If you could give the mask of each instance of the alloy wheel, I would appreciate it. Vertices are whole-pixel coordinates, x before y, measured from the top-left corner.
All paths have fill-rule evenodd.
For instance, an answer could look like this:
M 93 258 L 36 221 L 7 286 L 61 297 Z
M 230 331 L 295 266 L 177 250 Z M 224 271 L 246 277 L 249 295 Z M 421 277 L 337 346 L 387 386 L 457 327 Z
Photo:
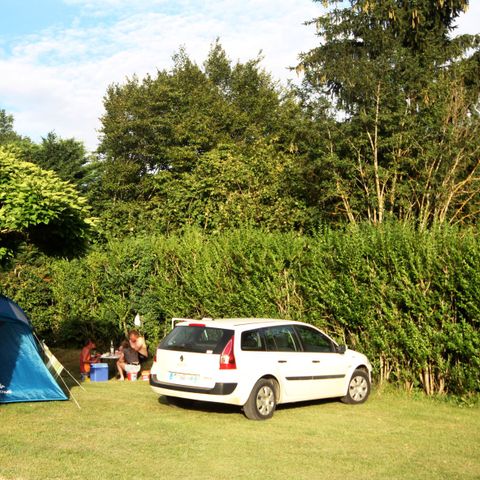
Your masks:
M 258 411 L 261 415 L 265 416 L 269 415 L 274 408 L 275 404 L 275 398 L 273 390 L 268 386 L 263 386 L 258 392 L 256 400 L 256 406 Z

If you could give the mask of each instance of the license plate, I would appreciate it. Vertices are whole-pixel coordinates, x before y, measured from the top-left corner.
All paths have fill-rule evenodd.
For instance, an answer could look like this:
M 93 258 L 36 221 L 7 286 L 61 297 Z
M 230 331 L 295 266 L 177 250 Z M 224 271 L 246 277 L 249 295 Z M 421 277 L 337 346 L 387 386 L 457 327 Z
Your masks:
M 168 375 L 168 380 L 177 383 L 185 383 L 194 385 L 199 383 L 199 375 L 192 374 L 188 374 L 173 372 L 169 372 Z

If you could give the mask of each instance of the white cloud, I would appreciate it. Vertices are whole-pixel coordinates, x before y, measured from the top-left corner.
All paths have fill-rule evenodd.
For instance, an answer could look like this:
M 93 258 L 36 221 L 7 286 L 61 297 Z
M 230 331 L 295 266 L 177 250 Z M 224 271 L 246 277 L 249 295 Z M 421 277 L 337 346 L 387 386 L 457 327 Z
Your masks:
M 135 73 L 140 77 L 171 66 L 171 56 L 183 44 L 193 59 L 201 64 L 205 58 L 211 44 L 218 36 L 232 60 L 254 58 L 262 49 L 265 57 L 263 66 L 276 77 L 283 79 L 294 76 L 286 67 L 295 64 L 299 53 L 312 47 L 316 43 L 312 30 L 301 23 L 318 13 L 318 6 L 307 0 L 296 1 L 280 0 L 273 9 L 272 2 L 265 0 L 248 0 L 242 3 L 230 0 L 222 2 L 211 0 L 202 3 L 199 9 L 194 2 L 175 2 L 138 0 L 132 3 L 138 11 L 127 16 L 124 11 L 111 25 L 104 23 L 81 29 L 82 21 L 74 22 L 75 27 L 64 29 L 51 29 L 26 38 L 13 47 L 9 56 L 0 56 L 0 105 L 14 114 L 16 131 L 36 139 L 52 130 L 64 137 L 73 136 L 86 142 L 88 148 L 95 148 L 97 140 L 98 119 L 102 113 L 102 98 L 109 84 L 122 81 Z M 70 3 L 81 4 L 83 11 L 96 13 L 123 8 L 131 12 L 132 1 L 116 0 L 64 0 Z M 141 10 L 142 5 L 153 5 L 170 5 L 170 10 L 146 13 Z
M 9 49 L 0 50 L 0 107 L 14 114 L 16 130 L 37 140 L 53 129 L 63 137 L 75 137 L 86 142 L 87 148 L 96 148 L 100 124 L 98 120 L 102 113 L 102 99 L 109 84 L 122 81 L 135 73 L 140 77 L 171 66 L 171 56 L 182 44 L 192 58 L 200 64 L 205 59 L 211 43 L 218 37 L 231 59 L 244 61 L 255 56 L 262 49 L 265 59 L 262 65 L 276 77 L 284 80 L 296 76 L 286 68 L 296 64 L 299 53 L 310 49 L 317 44 L 313 26 L 304 26 L 303 22 L 320 15 L 320 3 L 314 3 L 310 0 L 247 0 L 208 0 L 202 1 L 174 0 L 63 0 L 67 4 L 79 6 L 79 15 L 69 28 L 53 28 L 25 38 Z M 475 20 L 480 17 L 480 2 L 474 2 L 469 11 L 461 20 L 459 32 L 475 33 Z

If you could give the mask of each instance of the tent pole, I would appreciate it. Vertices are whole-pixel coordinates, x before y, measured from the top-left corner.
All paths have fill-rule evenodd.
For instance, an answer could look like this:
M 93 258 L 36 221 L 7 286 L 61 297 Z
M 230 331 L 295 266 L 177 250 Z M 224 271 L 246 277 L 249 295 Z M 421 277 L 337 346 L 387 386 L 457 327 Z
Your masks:
M 64 367 L 64 369 L 68 374 L 76 383 L 83 391 L 87 391 L 86 390 L 77 379 L 73 376 L 69 370 Z
M 74 401 L 78 408 L 81 409 L 81 407 L 73 394 L 71 390 L 68 386 L 64 380 L 61 375 L 58 375 L 58 376 L 61 380 L 67 390 L 71 396 L 71 397 Z
M 86 390 L 71 373 L 68 369 L 65 368 L 62 363 L 63 370 L 65 370 L 68 374 L 84 392 Z M 40 345 L 45 355 L 48 357 L 44 344 L 44 342 L 39 339 L 34 330 L 33 334 Z M 69 392 L 70 393 L 71 393 L 70 389 L 68 387 L 61 376 L 61 374 L 57 374 L 62 380 Z

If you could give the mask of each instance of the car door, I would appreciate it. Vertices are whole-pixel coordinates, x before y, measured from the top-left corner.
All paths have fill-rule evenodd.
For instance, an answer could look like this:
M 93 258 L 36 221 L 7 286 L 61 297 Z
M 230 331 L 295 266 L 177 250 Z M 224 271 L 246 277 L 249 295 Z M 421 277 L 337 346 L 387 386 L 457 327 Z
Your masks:
M 345 393 L 345 378 L 348 368 L 348 360 L 346 356 L 337 352 L 334 344 L 328 337 L 318 330 L 312 327 L 305 325 L 295 325 L 295 330 L 301 342 L 302 352 L 297 353 L 302 359 L 301 364 L 304 376 L 309 378 L 309 381 L 304 384 L 309 387 L 305 394 L 305 399 L 310 399 L 325 398 L 343 396 Z
M 266 347 L 266 353 L 281 383 L 281 398 L 282 402 L 296 401 L 304 399 L 310 390 L 309 379 L 305 378 L 305 360 L 301 354 L 301 348 L 299 340 L 291 324 L 283 326 L 274 326 L 263 329 L 263 333 Z

